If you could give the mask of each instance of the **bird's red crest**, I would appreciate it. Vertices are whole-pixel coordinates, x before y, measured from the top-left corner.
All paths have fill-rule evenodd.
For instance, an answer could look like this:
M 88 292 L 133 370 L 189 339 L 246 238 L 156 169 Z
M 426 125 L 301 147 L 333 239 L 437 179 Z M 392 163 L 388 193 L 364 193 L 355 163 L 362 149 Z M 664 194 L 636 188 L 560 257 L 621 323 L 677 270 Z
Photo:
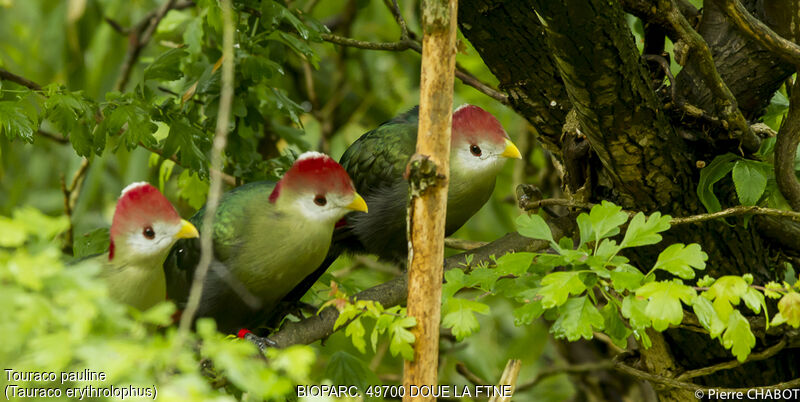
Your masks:
M 452 133 L 453 139 L 466 138 L 471 138 L 477 135 L 484 136 L 488 136 L 495 142 L 502 143 L 509 137 L 498 120 L 492 114 L 477 106 L 466 104 L 456 109 L 453 114 L 452 129 Z
M 178 223 L 180 218 L 177 212 L 170 202 L 153 186 L 145 182 L 137 182 L 126 187 L 122 192 L 116 206 L 111 228 L 112 251 L 115 237 L 132 230 L 139 230 L 145 226 L 154 222 Z
M 306 152 L 299 157 L 277 184 L 270 195 L 269 200 L 274 203 L 285 186 L 296 188 L 311 188 L 320 193 L 332 192 L 341 194 L 345 194 L 355 191 L 349 176 L 342 166 L 329 156 L 316 152 Z

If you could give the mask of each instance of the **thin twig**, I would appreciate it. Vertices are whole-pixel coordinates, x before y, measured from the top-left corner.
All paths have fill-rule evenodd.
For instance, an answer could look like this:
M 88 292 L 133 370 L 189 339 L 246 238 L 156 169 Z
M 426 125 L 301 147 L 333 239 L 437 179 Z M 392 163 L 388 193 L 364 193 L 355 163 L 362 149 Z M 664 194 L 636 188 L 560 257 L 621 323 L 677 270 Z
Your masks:
M 721 363 L 711 366 L 687 371 L 679 375 L 676 379 L 682 381 L 697 377 L 706 376 L 721 370 L 730 369 L 738 367 L 745 363 L 767 359 L 775 355 L 785 348 L 787 344 L 786 338 L 782 338 L 780 342 L 760 352 L 750 354 L 744 362 L 740 362 L 737 360 L 733 360 Z
M 169 10 L 175 6 L 177 0 L 166 0 L 162 6 L 154 13 L 149 14 L 138 24 L 130 30 L 129 37 L 129 46 L 119 74 L 118 79 L 115 85 L 115 90 L 123 91 L 130 77 L 133 66 L 137 61 L 142 49 L 147 45 L 160 22 Z
M 68 144 L 69 140 L 65 137 L 59 134 L 52 133 L 41 129 L 39 129 L 38 132 L 39 135 L 48 139 L 56 142 L 62 144 Z
M 73 176 L 69 186 L 67 187 L 63 173 L 60 180 L 61 184 L 61 189 L 64 199 L 64 209 L 69 221 L 69 226 L 65 236 L 65 243 L 63 247 L 64 252 L 71 255 L 73 254 L 74 228 L 72 214 L 76 204 L 78 196 L 86 175 L 90 166 L 89 159 L 84 158 L 81 163 L 78 169 Z
M 193 321 L 201 300 L 204 282 L 213 256 L 212 242 L 213 224 L 222 191 L 222 179 L 221 172 L 223 160 L 223 153 L 226 146 L 233 97 L 234 61 L 233 49 L 234 37 L 234 31 L 231 0 L 221 0 L 222 20 L 223 24 L 221 90 L 215 137 L 211 153 L 211 168 L 209 190 L 205 213 L 203 218 L 201 240 L 201 256 L 192 283 L 187 305 L 181 317 L 179 329 L 184 334 L 188 332 Z
M 391 12 L 396 21 L 400 27 L 401 31 L 401 40 L 405 40 L 409 39 L 409 31 L 405 20 L 399 8 L 397 0 L 384 0 L 384 3 Z
M 670 221 L 671 226 L 702 222 L 710 220 L 735 216 L 748 215 L 761 215 L 782 217 L 797 221 L 800 221 L 800 212 L 789 211 L 771 208 L 767 208 L 756 206 L 744 206 L 740 205 L 723 210 L 718 212 L 694 215 L 686 217 L 673 217 Z M 551 206 L 556 205 L 584 209 L 590 209 L 597 204 L 580 202 L 567 199 L 545 199 L 536 201 L 526 201 L 522 203 L 521 208 L 528 211 L 537 209 L 546 206 Z M 635 211 L 624 211 L 630 215 L 635 214 Z
M 4 80 L 13 82 L 26 87 L 32 90 L 41 91 L 42 87 L 38 84 L 32 81 L 25 78 L 12 73 L 4 69 L 0 68 L 0 81 Z
M 470 370 L 463 362 L 457 362 L 456 365 L 456 371 L 460 374 L 471 383 L 474 385 L 485 385 L 489 383 L 481 378 Z
M 488 242 L 466 240 L 448 237 L 445 240 L 445 246 L 452 249 L 461 250 L 470 250 L 485 246 Z
M 563 374 L 574 374 L 613 369 L 614 365 L 612 360 L 603 360 L 603 361 L 572 365 L 560 367 L 554 367 L 546 368 L 541 371 L 530 381 L 517 387 L 516 392 L 523 392 L 538 385 L 543 380 L 552 376 Z
M 363 41 L 332 34 L 324 33 L 320 36 L 325 41 L 343 46 L 351 47 L 368 50 L 393 51 L 403 51 L 411 49 L 418 53 L 422 53 L 422 47 L 417 41 L 410 39 L 403 39 L 393 42 L 375 42 Z M 461 67 L 457 66 L 455 76 L 461 80 L 464 84 L 472 87 L 492 98 L 501 102 L 507 105 L 508 101 L 508 97 L 495 89 L 479 80 L 471 74 Z

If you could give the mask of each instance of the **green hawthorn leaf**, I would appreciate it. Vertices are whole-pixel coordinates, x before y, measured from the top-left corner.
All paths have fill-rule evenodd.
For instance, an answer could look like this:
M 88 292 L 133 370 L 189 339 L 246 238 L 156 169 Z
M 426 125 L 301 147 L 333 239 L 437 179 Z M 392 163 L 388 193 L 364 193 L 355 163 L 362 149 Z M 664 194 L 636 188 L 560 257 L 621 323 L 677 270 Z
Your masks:
M 555 337 L 561 339 L 565 338 L 570 341 L 575 341 L 581 338 L 588 339 L 592 339 L 594 329 L 601 330 L 604 328 L 604 318 L 587 296 L 583 296 L 570 299 L 558 308 L 559 313 L 558 318 L 553 324 L 551 331 Z
M 739 362 L 744 362 L 755 344 L 755 337 L 752 332 L 748 321 L 738 310 L 734 310 L 728 319 L 727 328 L 723 334 L 722 339 L 722 343 L 725 348 L 730 349 Z
M 628 215 L 620 210 L 623 208 L 607 201 L 602 201 L 601 205 L 596 205 L 590 210 L 589 217 L 594 235 L 597 242 L 604 238 L 615 236 L 620 231 L 619 227 L 627 221 Z
M 189 55 L 187 51 L 181 48 L 174 48 L 160 54 L 153 62 L 144 69 L 144 81 L 150 80 L 173 81 L 182 78 L 183 74 L 180 69 L 181 61 Z
M 513 312 L 515 320 L 515 325 L 520 326 L 526 325 L 530 325 L 532 322 L 540 317 L 544 311 L 544 309 L 539 301 L 533 301 L 524 304 L 516 309 L 515 308 Z
M 444 301 L 454 296 L 456 292 L 457 292 L 463 288 L 467 287 L 467 276 L 462 270 L 458 269 L 453 269 L 446 271 L 444 275 L 445 281 L 442 288 L 442 295 Z
M 453 334 L 459 342 L 479 329 L 479 324 L 474 313 L 489 314 L 489 305 L 472 300 L 457 298 L 452 298 L 447 300 L 442 308 L 442 326 L 446 328 L 451 328 Z
M 519 233 L 524 236 L 535 239 L 548 241 L 552 244 L 555 244 L 550 228 L 541 216 L 534 214 L 529 215 L 521 215 L 516 218 L 516 225 Z
M 484 291 L 491 291 L 499 277 L 500 276 L 496 270 L 485 267 L 479 267 L 471 270 L 467 277 L 467 287 L 477 287 Z
M 779 290 L 783 289 L 783 286 L 776 282 L 772 281 L 765 285 L 765 290 L 764 292 L 765 296 L 773 299 L 777 299 L 781 297 L 781 293 L 778 293 Z
M 677 243 L 669 246 L 659 254 L 657 261 L 653 269 L 661 269 L 671 273 L 684 279 L 691 279 L 695 277 L 695 273 L 692 268 L 699 270 L 705 269 L 706 263 L 708 256 L 701 248 L 699 244 L 694 243 L 687 245 Z
M 10 141 L 18 138 L 29 143 L 33 142 L 33 132 L 37 129 L 35 123 L 17 106 L 17 102 L 3 101 L 0 104 L 0 134 L 4 134 Z
M 389 331 L 391 333 L 390 350 L 391 355 L 396 357 L 399 353 L 405 360 L 413 361 L 413 349 L 411 345 L 415 342 L 415 335 L 406 329 L 416 325 L 416 321 L 414 317 L 404 317 L 400 319 L 394 320 L 390 326 Z
M 120 105 L 112 110 L 107 110 L 107 116 L 104 123 L 110 135 L 116 135 L 121 133 L 122 140 L 127 149 L 131 150 L 137 147 L 141 142 L 148 146 L 155 146 L 155 140 L 152 134 L 156 132 L 158 127 L 150 120 L 149 113 L 143 108 L 135 104 L 132 103 Z
M 208 193 L 209 185 L 207 181 L 200 179 L 198 175 L 188 170 L 184 170 L 179 176 L 178 181 L 179 197 L 187 201 L 187 202 L 192 208 L 199 209 L 205 204 L 207 193 Z
M 721 320 L 708 299 L 704 297 L 697 297 L 692 305 L 693 309 L 701 324 L 709 333 L 712 339 L 718 337 L 725 328 L 725 323 Z
M 628 264 L 623 264 L 618 266 L 610 272 L 610 276 L 613 287 L 617 292 L 621 292 L 625 290 L 633 291 L 640 287 L 643 279 L 645 277 L 643 273 L 634 267 Z
M 647 298 L 649 301 L 644 312 L 652 321 L 654 329 L 658 331 L 664 331 L 671 325 L 679 325 L 683 318 L 683 309 L 681 304 L 681 300 L 688 305 L 691 305 L 696 297 L 696 293 L 694 289 L 685 285 L 679 280 L 674 280 L 667 282 L 650 282 L 637 289 L 636 294 L 637 297 Z
M 600 241 L 600 242 L 594 255 L 606 261 L 610 260 L 613 257 L 620 251 L 621 247 L 617 245 L 615 240 L 608 239 L 604 239 Z
M 653 213 L 649 218 L 645 218 L 643 213 L 639 212 L 632 218 L 620 247 L 636 247 L 646 245 L 655 244 L 661 241 L 663 237 L 658 233 L 668 230 L 670 226 L 671 215 L 661 216 L 660 212 Z
M 754 288 L 748 287 L 748 288 L 744 295 L 742 295 L 742 299 L 745 303 L 751 310 L 757 314 L 760 313 L 762 308 L 766 309 L 765 298 L 763 293 Z
M 329 359 L 325 371 L 325 378 L 329 379 L 335 384 L 350 384 L 354 385 L 363 392 L 371 385 L 375 384 L 379 384 L 379 380 L 374 372 L 358 357 L 344 351 L 340 350 L 333 353 Z
M 789 292 L 782 297 L 778 303 L 778 309 L 781 315 L 787 324 L 795 328 L 800 327 L 800 293 L 794 292 Z
M 168 136 L 163 145 L 163 157 L 168 158 L 177 152 L 180 163 L 183 167 L 200 172 L 206 172 L 208 163 L 205 152 L 210 148 L 210 141 L 203 131 L 196 128 L 180 119 L 174 121 L 170 124 Z
M 584 212 L 580 214 L 577 218 L 576 222 L 579 229 L 580 235 L 580 242 L 579 247 L 589 242 L 594 240 L 594 236 L 592 228 L 592 223 L 590 218 L 588 214 Z
M 713 186 L 733 169 L 735 160 L 739 159 L 739 157 L 730 153 L 717 156 L 712 162 L 701 170 L 697 191 L 698 197 L 706 208 L 711 213 L 721 211 L 721 206 L 719 201 L 713 191 Z
M 627 337 L 631 334 L 631 330 L 624 323 L 620 316 L 620 312 L 616 306 L 612 303 L 608 303 L 601 309 L 601 313 L 604 319 L 604 332 L 610 337 L 614 344 L 623 349 L 627 348 Z
M 507 253 L 496 260 L 496 269 L 498 276 L 504 276 L 509 275 L 520 276 L 527 272 L 531 265 L 535 254 L 527 252 L 517 252 L 513 253 Z
M 713 305 L 715 310 L 719 316 L 724 322 L 728 321 L 730 315 L 733 310 L 733 306 L 738 305 L 741 297 L 745 295 L 749 288 L 745 280 L 738 276 L 724 276 L 716 280 L 714 284 L 710 286 L 708 290 L 703 293 L 703 296 L 713 301 Z
M 108 249 L 110 241 L 109 230 L 108 228 L 99 228 L 80 236 L 76 237 L 74 243 L 74 257 L 79 258 L 91 255 L 103 253 Z
M 569 295 L 577 295 L 583 292 L 586 288 L 585 284 L 580 280 L 578 272 L 565 272 L 562 271 L 550 273 L 541 280 L 542 287 L 538 289 L 537 293 L 541 298 L 542 306 L 546 309 L 562 305 L 567 299 Z
M 712 285 L 715 281 L 716 279 L 709 276 L 710 275 L 705 275 L 704 277 L 698 280 L 697 285 L 699 287 L 708 287 Z
M 767 176 L 763 173 L 763 169 L 757 162 L 753 162 L 742 159 L 735 163 L 732 173 L 732 177 L 739 200 L 742 205 L 755 205 L 763 194 L 767 184 Z
M 361 317 L 359 316 L 350 322 L 347 326 L 345 330 L 345 335 L 351 338 L 352 343 L 354 347 L 362 353 L 366 353 L 366 341 L 364 337 L 365 333 L 365 330 L 361 321 Z

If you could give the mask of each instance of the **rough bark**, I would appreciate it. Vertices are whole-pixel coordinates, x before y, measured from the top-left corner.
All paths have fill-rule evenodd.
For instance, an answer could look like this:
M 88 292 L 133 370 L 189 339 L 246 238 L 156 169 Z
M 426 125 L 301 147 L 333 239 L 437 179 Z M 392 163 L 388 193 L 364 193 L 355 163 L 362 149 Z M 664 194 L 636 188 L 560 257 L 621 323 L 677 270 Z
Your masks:
M 545 42 L 544 30 L 537 16 L 531 12 L 532 2 L 528 0 L 513 1 L 493 0 L 462 0 L 462 5 L 459 9 L 459 27 L 483 58 L 494 61 L 487 65 L 500 82 L 499 88 L 508 94 L 510 104 L 536 128 L 542 141 L 549 151 L 560 155 L 561 128 L 567 113 L 571 107 L 565 88 Z

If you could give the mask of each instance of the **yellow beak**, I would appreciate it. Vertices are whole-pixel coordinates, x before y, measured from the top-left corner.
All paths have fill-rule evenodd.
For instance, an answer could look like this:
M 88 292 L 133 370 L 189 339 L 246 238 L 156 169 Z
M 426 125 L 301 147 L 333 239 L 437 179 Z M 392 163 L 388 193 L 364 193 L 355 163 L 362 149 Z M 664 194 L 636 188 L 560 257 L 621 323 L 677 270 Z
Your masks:
M 189 238 L 195 238 L 199 237 L 199 232 L 193 224 L 186 220 L 182 219 L 181 222 L 181 229 L 176 233 L 175 237 L 176 239 Z
M 345 207 L 346 208 L 357 211 L 368 212 L 368 208 L 366 203 L 364 199 L 357 193 L 355 193 L 355 196 L 352 202 Z
M 521 153 L 518 149 L 509 139 L 505 139 L 506 145 L 505 150 L 499 155 L 503 157 L 518 159 L 522 159 Z

